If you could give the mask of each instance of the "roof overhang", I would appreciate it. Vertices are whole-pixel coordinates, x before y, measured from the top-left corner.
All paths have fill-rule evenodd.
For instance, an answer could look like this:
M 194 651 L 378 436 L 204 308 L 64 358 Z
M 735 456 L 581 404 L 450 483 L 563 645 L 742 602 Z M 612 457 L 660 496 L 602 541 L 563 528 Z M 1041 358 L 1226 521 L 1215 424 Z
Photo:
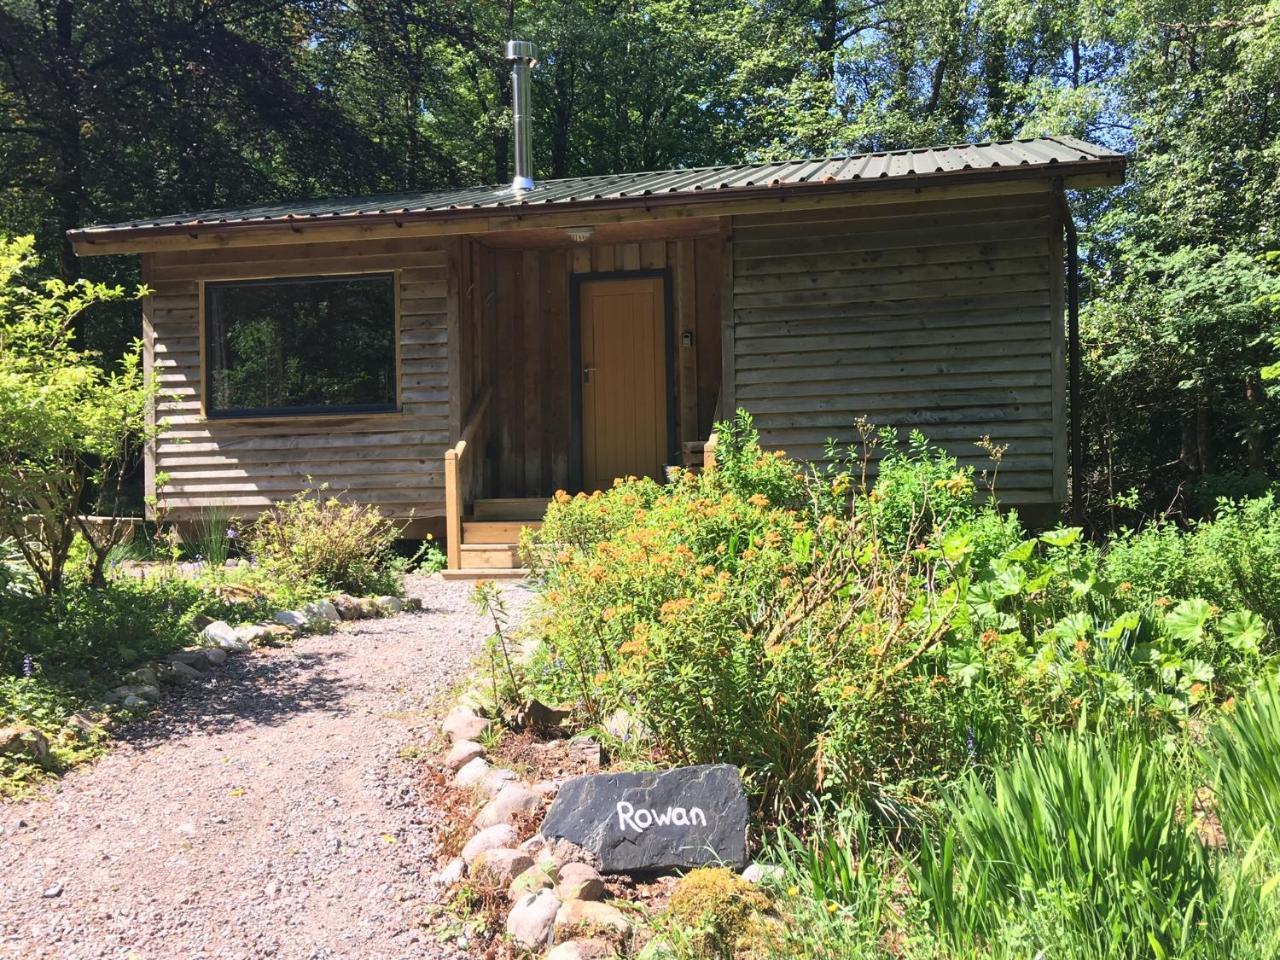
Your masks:
M 67 231 L 77 255 L 136 254 L 174 250 L 350 240 L 357 238 L 483 234 L 515 230 L 759 213 L 784 207 L 789 210 L 889 202 L 923 196 L 978 196 L 986 194 L 1040 192 L 1058 184 L 1070 190 L 1121 185 L 1127 159 L 1119 153 L 1099 157 L 1043 164 L 942 171 L 871 179 L 828 182 L 777 183 L 689 192 L 582 199 L 570 202 L 514 204 L 498 207 L 359 212 L 188 223 L 95 226 Z

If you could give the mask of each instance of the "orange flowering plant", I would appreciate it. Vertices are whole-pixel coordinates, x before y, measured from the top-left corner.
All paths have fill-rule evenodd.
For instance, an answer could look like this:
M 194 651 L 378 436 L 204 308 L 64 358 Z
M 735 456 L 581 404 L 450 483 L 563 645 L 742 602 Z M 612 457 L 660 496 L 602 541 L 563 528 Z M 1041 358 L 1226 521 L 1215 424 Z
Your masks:
M 916 436 L 900 448 L 895 435 L 862 430 L 861 462 L 833 451 L 831 467 L 805 467 L 761 448 L 748 416 L 720 426 L 717 467 L 699 474 L 675 470 L 667 483 L 630 478 L 602 493 L 556 496 L 539 531 L 526 536 L 522 547 L 543 594 L 531 627 L 543 641 L 527 675 L 539 697 L 575 707 L 584 724 L 621 730 L 671 761 L 738 763 L 767 813 L 783 816 L 814 794 L 858 798 L 892 821 L 909 821 L 936 786 L 977 763 L 995 760 L 1040 731 L 1081 723 L 1126 723 L 1155 714 L 1175 722 L 1219 701 L 1263 663 L 1269 629 L 1248 611 L 1230 613 L 1185 596 L 1152 604 L 1148 593 L 1109 585 L 1103 552 L 1068 528 L 1028 538 L 1016 516 L 976 497 L 972 473 Z M 866 467 L 876 443 L 887 444 L 873 482 Z M 619 709 L 633 722 L 608 723 Z

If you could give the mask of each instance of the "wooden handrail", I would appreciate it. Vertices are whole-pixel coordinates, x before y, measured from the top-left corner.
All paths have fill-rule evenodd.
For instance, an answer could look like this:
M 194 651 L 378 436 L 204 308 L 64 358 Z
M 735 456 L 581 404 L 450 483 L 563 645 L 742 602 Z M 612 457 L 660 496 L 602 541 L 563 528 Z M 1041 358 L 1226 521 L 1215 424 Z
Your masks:
M 465 510 L 464 499 L 468 492 L 469 484 L 464 484 L 462 472 L 467 450 L 469 445 L 474 443 L 483 423 L 491 396 L 491 390 L 487 387 L 474 406 L 468 421 L 461 431 L 459 441 L 445 452 L 444 463 L 447 562 L 449 569 L 459 569 L 461 565 L 462 520 Z

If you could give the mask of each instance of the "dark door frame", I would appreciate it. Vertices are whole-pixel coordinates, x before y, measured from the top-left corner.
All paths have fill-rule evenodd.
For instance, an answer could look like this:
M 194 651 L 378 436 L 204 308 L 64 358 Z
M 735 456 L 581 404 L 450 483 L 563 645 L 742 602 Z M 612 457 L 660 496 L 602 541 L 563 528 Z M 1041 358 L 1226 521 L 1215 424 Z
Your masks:
M 570 373 L 572 378 L 571 391 L 571 439 L 570 481 L 575 491 L 581 490 L 583 482 L 581 311 L 581 287 L 584 282 L 639 279 L 657 277 L 663 280 L 663 297 L 667 424 L 667 466 L 676 462 L 676 422 L 674 316 L 672 272 L 669 268 L 622 270 L 570 274 Z

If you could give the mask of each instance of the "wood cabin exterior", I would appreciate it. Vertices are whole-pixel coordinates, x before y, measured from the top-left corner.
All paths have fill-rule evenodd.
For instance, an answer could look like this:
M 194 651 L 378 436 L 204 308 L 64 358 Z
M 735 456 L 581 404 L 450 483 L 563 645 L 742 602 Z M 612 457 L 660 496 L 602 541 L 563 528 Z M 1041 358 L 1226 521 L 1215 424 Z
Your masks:
M 303 488 L 321 486 L 422 527 L 443 526 L 455 575 L 518 573 L 514 541 L 556 490 L 595 490 L 623 473 L 661 476 L 665 466 L 698 459 L 717 417 L 740 407 L 752 412 L 765 444 L 804 459 L 821 459 L 828 436 L 850 440 L 855 419 L 923 432 L 968 464 L 985 465 L 978 437 L 1010 445 L 1000 470 L 1001 500 L 1024 509 L 1055 509 L 1067 497 L 1068 431 L 1063 229 L 1068 215 L 1063 190 L 1118 184 L 1124 157 L 1069 137 L 840 158 L 554 181 L 518 193 L 506 188 L 316 202 L 152 219 L 72 231 L 79 254 L 137 253 L 152 293 L 143 303 L 145 362 L 162 392 L 154 410 L 162 428 L 146 456 L 146 491 L 170 520 L 192 519 L 212 509 L 247 516 Z M 296 396 L 236 407 L 233 395 L 266 396 L 253 383 L 291 376 Z M 360 402 L 329 405 L 320 387 L 359 369 L 341 389 Z

